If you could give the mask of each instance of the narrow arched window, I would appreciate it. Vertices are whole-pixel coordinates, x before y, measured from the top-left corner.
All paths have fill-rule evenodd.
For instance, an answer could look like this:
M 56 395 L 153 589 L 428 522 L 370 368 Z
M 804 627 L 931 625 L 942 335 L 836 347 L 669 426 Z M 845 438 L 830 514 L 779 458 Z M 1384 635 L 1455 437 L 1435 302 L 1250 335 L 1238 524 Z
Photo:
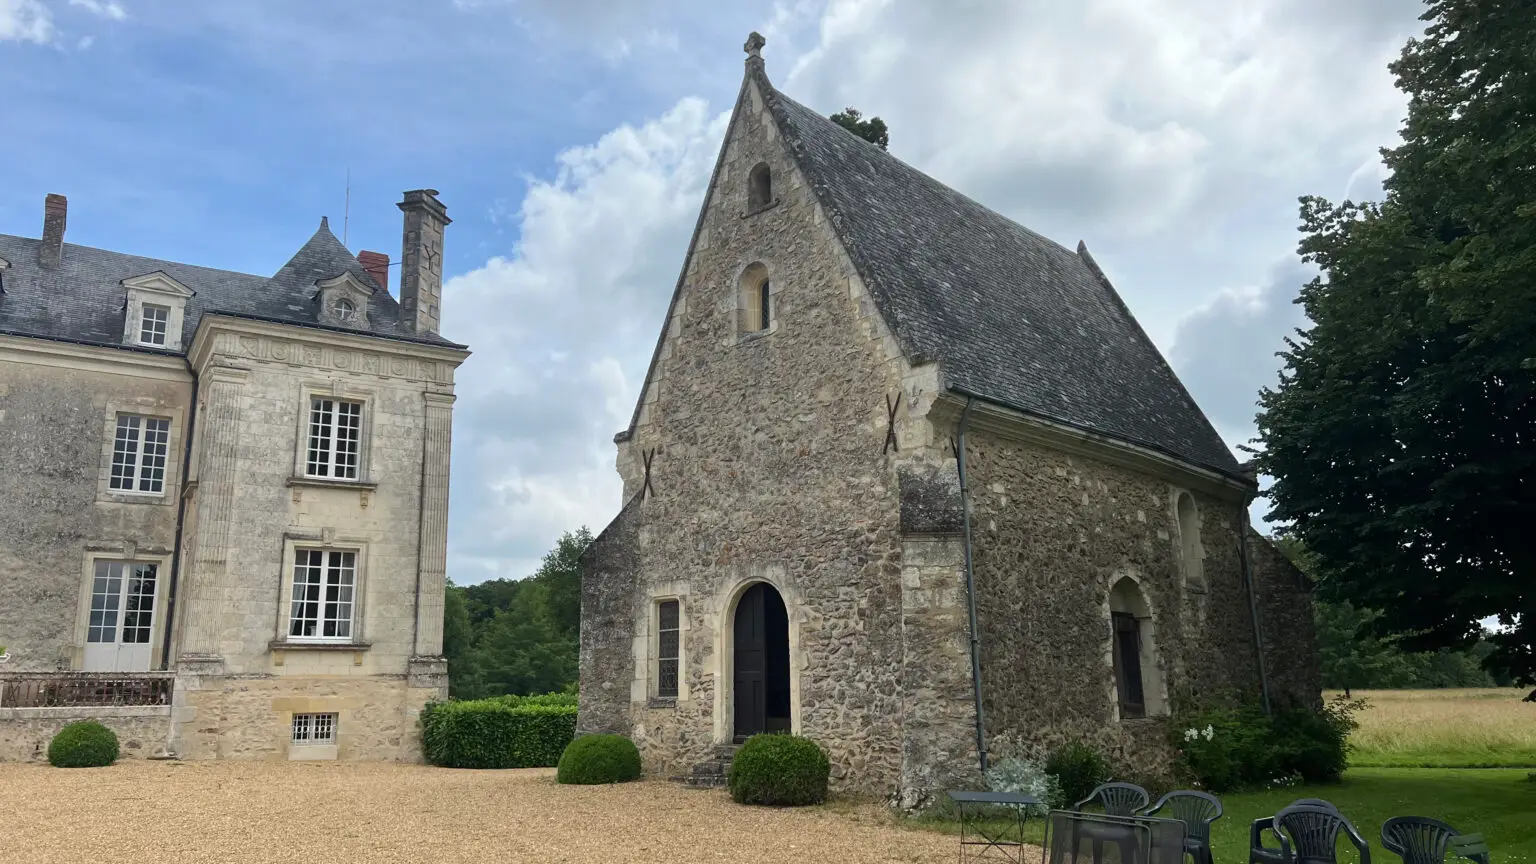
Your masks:
M 1189 590 L 1195 593 L 1205 593 L 1207 587 L 1203 571 L 1203 561 L 1204 553 L 1200 535 L 1200 514 L 1192 496 L 1186 492 L 1179 492 L 1176 506 L 1180 540 L 1181 562 L 1186 585 Z
M 758 287 L 758 330 L 768 329 L 772 319 L 770 285 L 769 281 L 765 278 Z
M 747 334 L 769 330 L 773 322 L 773 296 L 768 270 L 762 263 L 753 263 L 743 270 L 738 283 L 738 333 Z
M 749 173 L 748 186 L 748 211 L 753 212 L 767 206 L 773 201 L 771 171 L 767 163 L 760 163 Z
M 1127 576 L 1118 580 L 1110 590 L 1111 655 L 1119 719 L 1132 719 L 1166 714 L 1162 673 L 1158 658 L 1151 611 L 1141 587 L 1133 578 Z

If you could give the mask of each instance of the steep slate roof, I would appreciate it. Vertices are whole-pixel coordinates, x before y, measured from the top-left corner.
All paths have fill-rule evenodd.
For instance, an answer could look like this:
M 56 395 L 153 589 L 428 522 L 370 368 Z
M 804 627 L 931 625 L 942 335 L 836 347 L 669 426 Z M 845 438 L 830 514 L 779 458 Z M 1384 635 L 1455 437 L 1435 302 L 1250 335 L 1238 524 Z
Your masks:
M 1074 252 L 1027 229 L 911 167 L 774 89 L 760 72 L 756 77 L 798 166 L 810 182 L 890 329 L 912 362 L 939 361 L 946 385 L 995 403 L 1144 446 L 1232 475 L 1238 474 L 1237 461 L 1082 246 Z
M 121 281 L 162 271 L 196 293 L 186 303 L 182 344 L 189 347 L 203 313 L 214 313 L 447 346 L 461 347 L 433 333 L 417 334 L 403 318 L 396 300 L 383 288 L 376 289 L 368 302 L 368 328 L 346 328 L 320 324 L 316 282 L 349 272 L 367 286 L 378 284 L 321 220 L 321 226 L 292 259 L 271 278 L 153 259 L 65 243 L 60 267 L 46 270 L 36 262 L 40 240 L 0 234 L 0 258 L 9 262 L 11 268 L 0 270 L 0 333 L 29 336 L 122 347 L 126 291 Z

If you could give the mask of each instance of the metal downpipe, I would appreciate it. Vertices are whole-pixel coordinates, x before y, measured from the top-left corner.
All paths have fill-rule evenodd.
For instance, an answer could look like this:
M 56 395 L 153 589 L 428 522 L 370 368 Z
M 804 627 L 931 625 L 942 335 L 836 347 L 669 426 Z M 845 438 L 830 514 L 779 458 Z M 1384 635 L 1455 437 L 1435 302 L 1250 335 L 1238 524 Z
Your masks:
M 976 743 L 981 771 L 985 773 L 988 767 L 982 694 L 976 597 L 974 575 L 970 501 L 966 468 L 967 434 L 974 398 L 969 395 L 959 424 L 956 448 L 957 468 L 961 495 L 964 544 L 964 562 L 968 605 L 971 667 L 972 672 Z
M 1237 526 L 1239 542 L 1238 547 L 1245 586 L 1247 591 L 1253 628 L 1253 635 L 1261 690 L 1262 706 L 1265 714 L 1269 716 L 1272 712 L 1271 701 L 1264 650 L 1264 646 L 1247 540 L 1248 522 L 1246 516 L 1251 499 L 1238 511 Z

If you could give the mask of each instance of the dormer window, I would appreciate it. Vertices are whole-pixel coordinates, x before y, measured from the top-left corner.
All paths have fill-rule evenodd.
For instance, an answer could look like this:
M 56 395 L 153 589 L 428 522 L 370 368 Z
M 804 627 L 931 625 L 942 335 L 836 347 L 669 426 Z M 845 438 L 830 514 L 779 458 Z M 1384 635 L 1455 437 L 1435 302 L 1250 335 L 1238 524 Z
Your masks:
M 125 290 L 124 303 L 123 343 L 176 351 L 182 351 L 182 337 L 186 303 L 195 294 L 192 290 L 163 271 L 155 272 L 125 279 L 121 283 Z
M 142 313 L 141 318 L 139 343 L 160 347 L 165 346 L 170 315 L 170 307 L 162 305 L 145 303 L 141 307 Z
M 367 315 L 367 303 L 373 292 L 377 289 L 371 277 L 365 282 L 348 271 L 336 277 L 318 281 L 316 285 L 318 290 L 316 298 L 320 323 L 327 325 L 352 329 L 367 329 L 370 325 Z

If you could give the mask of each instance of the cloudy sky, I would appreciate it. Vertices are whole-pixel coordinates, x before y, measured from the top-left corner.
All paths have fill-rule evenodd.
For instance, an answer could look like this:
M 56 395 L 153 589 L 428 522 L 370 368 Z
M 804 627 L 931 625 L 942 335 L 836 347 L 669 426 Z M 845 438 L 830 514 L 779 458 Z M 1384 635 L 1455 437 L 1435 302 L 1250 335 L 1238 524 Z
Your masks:
M 1308 274 L 1295 255 L 1298 195 L 1369 198 L 1380 195 L 1379 147 L 1392 142 L 1405 105 L 1385 66 L 1419 25 L 1420 0 L 675 0 L 0 0 L 0 81 L 6 82 L 0 153 L 0 233 L 38 236 L 45 192 L 69 195 L 71 242 L 265 275 L 278 269 L 326 214 L 340 228 L 350 172 L 349 246 L 399 255 L 399 192 L 430 185 L 450 208 L 443 333 L 475 350 L 458 379 L 449 574 L 459 583 L 527 575 L 564 529 L 604 526 L 620 502 L 611 436 L 627 423 L 739 83 L 745 35 L 761 30 L 770 79 L 798 100 L 828 114 L 850 104 L 888 121 L 893 154 L 1061 243 L 1084 241 L 1230 445 L 1250 439 L 1256 391 L 1275 379 L 1281 336 L 1303 321 L 1290 301 Z

